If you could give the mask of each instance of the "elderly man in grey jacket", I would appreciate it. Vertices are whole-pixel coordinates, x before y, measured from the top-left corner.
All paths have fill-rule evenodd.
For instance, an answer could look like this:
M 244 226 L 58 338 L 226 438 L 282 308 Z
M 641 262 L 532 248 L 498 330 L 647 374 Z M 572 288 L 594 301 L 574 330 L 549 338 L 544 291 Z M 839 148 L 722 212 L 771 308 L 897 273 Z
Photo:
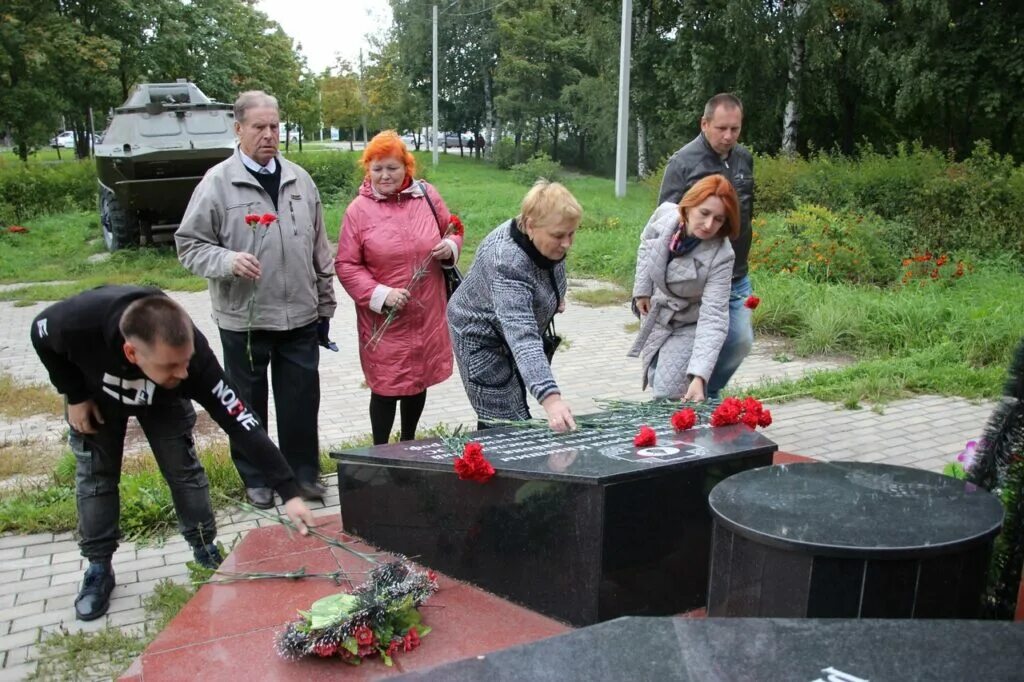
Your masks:
M 175 238 L 179 259 L 187 269 L 208 279 L 214 318 L 220 331 L 226 373 L 242 398 L 266 426 L 268 391 L 267 370 L 269 366 L 277 410 L 279 447 L 294 472 L 304 499 L 322 499 L 325 490 L 319 482 L 318 412 L 320 399 L 318 343 L 336 350 L 328 340 L 328 325 L 336 306 L 333 284 L 333 259 L 325 232 L 320 194 L 309 175 L 302 168 L 278 155 L 279 111 L 276 99 L 258 90 L 242 93 L 234 104 L 235 128 L 240 143 L 231 157 L 209 170 L 195 190 Z M 249 502 L 263 509 L 274 505 L 273 493 L 262 473 L 232 444 L 231 455 L 244 482 Z

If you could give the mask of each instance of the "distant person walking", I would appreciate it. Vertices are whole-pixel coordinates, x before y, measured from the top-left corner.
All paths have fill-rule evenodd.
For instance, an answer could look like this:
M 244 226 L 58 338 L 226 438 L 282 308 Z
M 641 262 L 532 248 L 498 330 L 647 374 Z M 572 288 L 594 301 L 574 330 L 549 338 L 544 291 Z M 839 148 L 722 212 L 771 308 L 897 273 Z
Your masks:
M 685 193 L 700 179 L 713 174 L 724 175 L 735 188 L 740 204 L 739 234 L 731 240 L 735 256 L 731 284 L 728 333 L 712 374 L 707 383 L 706 392 L 709 398 L 717 398 L 751 349 L 753 341 L 751 311 L 743 304 L 753 292 L 748 275 L 748 259 L 752 238 L 751 222 L 754 196 L 753 159 L 749 150 L 738 144 L 743 118 L 743 105 L 735 95 L 724 93 L 713 96 L 706 104 L 700 123 L 701 133 L 672 156 L 667 164 L 658 199 L 659 206 L 669 202 L 677 205 Z
M 267 377 L 269 367 L 277 412 L 277 431 L 280 448 L 295 473 L 304 499 L 322 499 L 326 491 L 320 483 L 318 420 L 320 397 L 318 344 L 336 350 L 329 340 L 329 321 L 336 307 L 330 249 L 324 227 L 320 195 L 308 172 L 278 154 L 280 121 L 277 100 L 261 91 L 243 92 L 234 103 L 235 127 L 239 142 L 234 154 L 208 171 L 196 189 L 175 237 L 180 261 L 189 271 L 208 279 L 214 319 L 221 333 L 225 371 L 245 402 L 256 412 L 262 424 L 267 425 L 269 391 Z M 249 501 L 259 509 L 274 506 L 273 493 L 262 473 L 232 441 L 231 455 L 244 483 Z
M 455 267 L 463 241 L 461 231 L 449 229 L 453 219 L 438 191 L 428 183 L 415 179 L 415 160 L 395 131 L 384 131 L 372 139 L 360 159 L 366 175 L 355 199 L 349 204 L 343 217 L 335 266 L 339 281 L 355 302 L 361 366 L 371 392 L 369 408 L 374 444 L 385 444 L 389 440 L 399 403 L 401 407 L 401 440 L 413 440 L 425 405 L 428 387 L 442 382 L 452 374 L 452 352 L 445 315 L 447 299 L 444 269 Z

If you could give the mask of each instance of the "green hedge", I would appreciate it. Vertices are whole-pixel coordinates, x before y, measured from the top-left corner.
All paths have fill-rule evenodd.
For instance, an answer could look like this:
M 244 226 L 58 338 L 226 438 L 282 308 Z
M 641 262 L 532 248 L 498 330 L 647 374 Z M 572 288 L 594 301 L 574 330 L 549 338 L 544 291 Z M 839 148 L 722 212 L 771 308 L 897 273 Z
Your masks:
M 884 218 L 905 223 L 910 230 L 915 247 L 950 251 L 969 250 L 993 256 L 1002 253 L 1024 254 L 1024 168 L 1016 165 L 1011 157 L 993 153 L 987 143 L 979 141 L 970 157 L 961 162 L 951 161 L 938 152 L 918 147 L 900 147 L 895 155 L 887 157 L 865 149 L 857 159 L 821 154 L 810 159 L 757 157 L 755 170 L 757 187 L 755 209 L 758 214 L 789 211 L 802 203 L 812 203 L 831 209 L 873 213 Z
M 95 210 L 97 202 L 97 185 L 95 168 L 92 162 L 64 162 L 44 165 L 3 164 L 0 168 L 0 225 L 9 225 L 25 221 L 37 215 L 74 210 Z

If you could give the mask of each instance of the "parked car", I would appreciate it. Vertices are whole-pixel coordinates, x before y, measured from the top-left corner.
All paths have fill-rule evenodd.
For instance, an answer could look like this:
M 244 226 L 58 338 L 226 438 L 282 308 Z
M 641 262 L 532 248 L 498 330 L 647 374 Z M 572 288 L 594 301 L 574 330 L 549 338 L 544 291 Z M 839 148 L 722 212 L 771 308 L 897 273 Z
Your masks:
M 443 141 L 440 133 L 438 136 L 438 142 L 439 146 L 449 147 L 470 147 L 473 139 L 472 135 L 468 134 L 461 134 L 449 132 L 444 134 Z
M 50 140 L 50 146 L 54 148 L 60 147 L 62 148 L 73 149 L 75 145 L 74 140 L 74 131 L 63 131 Z
M 283 124 L 279 127 L 279 142 L 284 143 L 288 140 L 293 143 L 297 143 L 299 140 L 299 133 L 297 128 L 293 128 L 288 132 Z

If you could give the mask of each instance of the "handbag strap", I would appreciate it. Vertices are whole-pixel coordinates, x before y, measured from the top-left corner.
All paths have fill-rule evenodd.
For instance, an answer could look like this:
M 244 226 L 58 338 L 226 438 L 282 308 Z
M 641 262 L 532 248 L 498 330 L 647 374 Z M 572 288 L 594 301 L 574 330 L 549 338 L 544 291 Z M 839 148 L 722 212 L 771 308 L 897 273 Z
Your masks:
M 430 198 L 425 185 L 422 181 L 417 181 L 417 185 L 420 189 L 434 217 L 440 233 L 444 236 L 444 230 L 441 229 L 441 226 L 438 213 Z

